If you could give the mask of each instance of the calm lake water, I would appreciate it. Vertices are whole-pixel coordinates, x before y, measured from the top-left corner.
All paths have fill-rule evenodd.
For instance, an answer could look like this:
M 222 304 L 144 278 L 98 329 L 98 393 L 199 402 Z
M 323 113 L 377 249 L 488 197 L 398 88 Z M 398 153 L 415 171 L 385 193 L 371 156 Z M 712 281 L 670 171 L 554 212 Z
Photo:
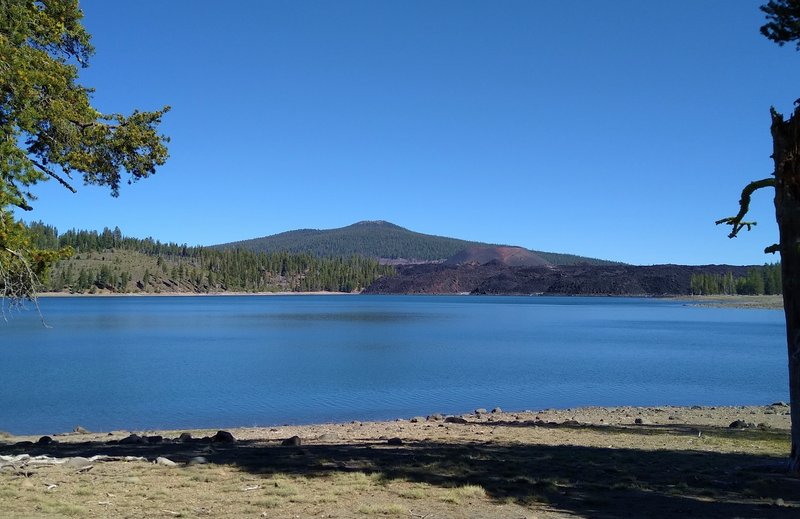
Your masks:
M 91 430 L 222 427 L 397 418 L 441 412 L 458 413 L 497 406 L 511 410 L 598 405 L 718 405 L 765 404 L 788 398 L 784 320 L 782 311 L 690 307 L 676 301 L 644 299 L 557 297 L 294 296 L 214 297 L 93 297 L 41 299 L 41 310 L 50 328 L 43 327 L 35 311 L 13 313 L 7 323 L 0 322 L 0 429 L 21 435 L 70 431 L 78 424 Z

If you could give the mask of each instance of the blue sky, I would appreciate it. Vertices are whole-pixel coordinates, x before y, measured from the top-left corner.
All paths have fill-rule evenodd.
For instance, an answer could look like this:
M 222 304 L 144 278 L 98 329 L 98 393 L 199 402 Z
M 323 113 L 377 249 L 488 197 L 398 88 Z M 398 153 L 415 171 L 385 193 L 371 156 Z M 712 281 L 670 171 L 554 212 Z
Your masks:
M 103 112 L 123 112 L 172 105 L 162 128 L 171 138 L 169 162 L 153 177 L 124 188 L 116 200 L 100 187 L 82 187 L 75 196 L 51 181 L 36 188 L 35 211 L 21 216 L 55 225 L 60 229 L 120 227 L 126 235 L 205 245 L 256 237 L 299 228 L 335 228 L 363 220 L 383 219 L 419 232 L 646 264 L 761 263 L 777 259 L 760 252 L 777 239 L 771 193 L 764 191 L 754 198 L 753 217 L 762 225 L 732 241 L 714 220 L 735 214 L 742 185 L 772 173 L 769 106 L 788 113 L 800 94 L 800 55 L 791 47 L 780 48 L 759 35 L 761 1 L 740 0 L 612 1 L 230 1 L 85 1 L 80 2 L 97 52 L 81 81 L 96 88 L 95 105 Z

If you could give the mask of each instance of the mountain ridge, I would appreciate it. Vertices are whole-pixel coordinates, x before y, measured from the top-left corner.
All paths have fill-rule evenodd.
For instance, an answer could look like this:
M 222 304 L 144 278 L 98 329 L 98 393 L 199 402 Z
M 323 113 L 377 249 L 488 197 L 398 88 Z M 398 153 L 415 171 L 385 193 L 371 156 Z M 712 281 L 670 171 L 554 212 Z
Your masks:
M 261 237 L 213 245 L 209 248 L 220 249 L 239 248 L 256 252 L 271 252 L 308 253 L 322 257 L 359 255 L 381 259 L 384 263 L 419 263 L 442 262 L 471 247 L 513 247 L 416 232 L 385 220 L 363 220 L 344 227 L 329 229 L 298 229 Z M 541 258 L 543 262 L 558 265 L 587 264 L 619 264 L 612 261 L 575 255 L 531 250 L 517 247 Z

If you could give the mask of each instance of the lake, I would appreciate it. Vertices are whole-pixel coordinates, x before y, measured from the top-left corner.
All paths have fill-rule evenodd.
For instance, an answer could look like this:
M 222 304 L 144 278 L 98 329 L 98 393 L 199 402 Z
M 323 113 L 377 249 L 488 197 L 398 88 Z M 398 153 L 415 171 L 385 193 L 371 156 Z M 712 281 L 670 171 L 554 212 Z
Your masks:
M 16 434 L 40 434 L 68 431 L 79 425 L 93 431 L 224 427 L 399 418 L 435 413 L 464 413 L 479 408 L 514 410 L 601 405 L 724 405 L 765 404 L 789 398 L 783 311 L 694 307 L 678 301 L 629 298 L 433 296 L 330 296 L 66 297 L 40 299 L 41 311 L 49 327 L 43 327 L 36 311 L 14 312 L 0 327 L 0 429 Z

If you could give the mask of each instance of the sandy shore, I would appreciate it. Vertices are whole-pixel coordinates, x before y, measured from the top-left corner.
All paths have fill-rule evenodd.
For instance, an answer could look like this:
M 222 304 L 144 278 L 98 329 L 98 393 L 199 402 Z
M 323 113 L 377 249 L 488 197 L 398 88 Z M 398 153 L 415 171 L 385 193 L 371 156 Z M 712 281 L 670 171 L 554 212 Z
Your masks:
M 419 518 L 646 517 L 800 517 L 800 479 L 785 474 L 783 461 L 789 449 L 789 406 L 777 402 L 773 405 L 738 407 L 618 407 L 504 412 L 497 410 L 448 417 L 435 415 L 387 421 L 228 429 L 235 441 L 212 430 L 182 431 L 135 431 L 139 442 L 129 443 L 131 431 L 70 433 L 52 436 L 53 444 L 36 436 L 0 438 L 0 460 L 17 459 L 14 463 L 0 461 L 0 498 L 9 517 L 415 517 Z M 37 464 L 25 455 L 46 456 L 59 464 Z
M 366 438 L 376 439 L 385 436 L 401 436 L 408 440 L 419 441 L 432 439 L 443 440 L 463 437 L 476 429 L 460 427 L 464 423 L 453 423 L 461 419 L 473 426 L 488 426 L 513 423 L 532 427 L 557 424 L 624 427 L 681 425 L 725 428 L 737 420 L 770 429 L 785 430 L 790 429 L 788 407 L 782 401 L 775 405 L 755 406 L 726 406 L 704 407 L 700 406 L 606 407 L 589 407 L 560 409 L 528 410 L 507 412 L 497 408 L 459 415 L 436 414 L 383 421 L 357 421 L 342 423 L 225 428 L 238 439 L 254 441 L 273 441 L 294 436 L 309 440 L 327 435 L 335 435 L 338 441 L 347 443 L 358 442 Z M 160 435 L 164 437 L 176 437 L 186 431 L 197 437 L 212 435 L 219 429 L 151 430 L 129 431 L 125 430 L 80 433 L 70 432 L 50 434 L 60 442 L 71 443 L 118 440 L 134 433 L 141 435 Z M 37 441 L 42 435 L 13 436 L 6 434 L 6 441 L 12 438 L 16 441 Z M 541 433 L 543 439 L 555 433 L 544 429 Z

